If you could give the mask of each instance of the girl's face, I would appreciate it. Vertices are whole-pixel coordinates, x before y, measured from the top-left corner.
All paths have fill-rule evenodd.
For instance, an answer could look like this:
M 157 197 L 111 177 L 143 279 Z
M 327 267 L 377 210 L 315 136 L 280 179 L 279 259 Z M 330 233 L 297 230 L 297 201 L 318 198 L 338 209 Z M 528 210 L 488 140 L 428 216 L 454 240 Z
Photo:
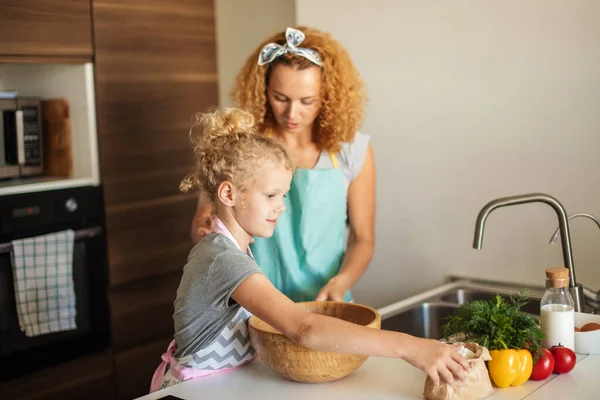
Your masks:
M 280 131 L 293 133 L 310 131 L 316 118 L 319 114 L 321 102 L 320 96 L 321 84 L 321 71 L 319 67 L 315 66 L 300 70 L 295 67 L 282 64 L 278 64 L 273 67 L 267 89 L 267 97 Z
M 257 178 L 255 182 L 240 194 L 241 198 L 233 208 L 235 218 L 240 226 L 251 236 L 257 236 L 266 238 L 272 236 L 277 221 L 279 217 L 285 210 L 284 198 L 289 190 L 292 177 L 292 172 L 279 165 L 272 162 L 266 162 L 262 167 L 260 172 L 256 174 Z

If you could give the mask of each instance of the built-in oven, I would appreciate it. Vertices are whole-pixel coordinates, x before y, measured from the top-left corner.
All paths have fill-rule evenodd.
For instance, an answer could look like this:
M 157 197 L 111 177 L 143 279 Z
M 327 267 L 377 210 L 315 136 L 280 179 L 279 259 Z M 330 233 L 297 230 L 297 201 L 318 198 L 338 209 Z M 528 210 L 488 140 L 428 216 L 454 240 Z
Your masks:
M 107 291 L 108 284 L 106 242 L 104 226 L 104 211 L 101 187 L 82 187 L 0 197 L 0 380 L 8 380 L 53 365 L 106 349 L 109 345 L 110 330 Z M 12 256 L 13 240 L 58 232 L 67 229 L 74 230 L 73 259 L 72 268 L 76 315 L 76 329 L 30 337 L 21 331 L 17 314 Z

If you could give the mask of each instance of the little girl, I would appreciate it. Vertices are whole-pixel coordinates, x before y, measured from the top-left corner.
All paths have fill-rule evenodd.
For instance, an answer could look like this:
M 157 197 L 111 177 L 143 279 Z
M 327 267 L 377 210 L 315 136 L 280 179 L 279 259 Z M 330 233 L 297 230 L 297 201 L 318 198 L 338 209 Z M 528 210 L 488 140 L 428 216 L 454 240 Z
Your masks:
M 290 159 L 281 145 L 266 137 L 255 133 L 253 115 L 237 109 L 228 109 L 199 116 L 200 135 L 194 136 L 194 127 L 191 131 L 197 169 L 180 183 L 182 191 L 200 189 L 207 194 L 216 209 L 215 228 L 191 249 L 177 293 L 174 316 L 175 336 L 152 379 L 151 392 L 185 380 L 208 375 L 241 366 L 255 358 L 247 326 L 249 316 L 253 314 L 301 345 L 319 350 L 384 357 L 398 357 L 426 372 L 436 384 L 442 379 L 448 382 L 465 378 L 468 364 L 455 347 L 434 340 L 418 338 L 402 333 L 372 329 L 338 319 L 306 312 L 274 287 L 254 261 L 249 245 L 254 235 L 266 238 L 272 236 L 278 217 L 285 211 L 284 198 L 289 190 L 293 169 Z

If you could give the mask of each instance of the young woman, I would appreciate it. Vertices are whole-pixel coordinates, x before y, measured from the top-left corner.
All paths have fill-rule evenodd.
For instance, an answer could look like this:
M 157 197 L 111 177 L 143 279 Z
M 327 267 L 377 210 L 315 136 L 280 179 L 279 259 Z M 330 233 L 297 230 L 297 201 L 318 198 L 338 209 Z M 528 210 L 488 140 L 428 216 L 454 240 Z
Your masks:
M 232 94 L 238 106 L 252 113 L 257 122 L 257 131 L 283 144 L 298 169 L 293 176 L 289 195 L 286 201 L 287 212 L 280 219 L 273 235 L 269 238 L 257 238 L 251 247 L 258 264 L 274 285 L 294 301 L 327 300 L 351 300 L 350 289 L 364 273 L 372 257 L 374 248 L 375 189 L 375 165 L 369 137 L 359 132 L 366 100 L 361 79 L 346 50 L 329 35 L 314 29 L 299 27 L 278 33 L 261 44 L 250 56 L 238 77 Z M 192 236 L 196 241 L 211 230 L 214 211 L 201 193 L 192 226 Z

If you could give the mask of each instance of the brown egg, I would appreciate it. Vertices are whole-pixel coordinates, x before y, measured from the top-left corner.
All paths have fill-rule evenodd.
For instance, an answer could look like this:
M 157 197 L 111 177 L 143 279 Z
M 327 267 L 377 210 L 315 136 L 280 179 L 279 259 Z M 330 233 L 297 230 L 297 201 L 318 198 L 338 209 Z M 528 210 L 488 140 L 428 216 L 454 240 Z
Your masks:
M 575 333 L 576 332 L 581 332 L 581 329 L 576 326 L 574 328 Z
M 594 322 L 590 322 L 582 326 L 580 330 L 581 332 L 585 332 L 599 330 L 600 328 L 600 324 Z

